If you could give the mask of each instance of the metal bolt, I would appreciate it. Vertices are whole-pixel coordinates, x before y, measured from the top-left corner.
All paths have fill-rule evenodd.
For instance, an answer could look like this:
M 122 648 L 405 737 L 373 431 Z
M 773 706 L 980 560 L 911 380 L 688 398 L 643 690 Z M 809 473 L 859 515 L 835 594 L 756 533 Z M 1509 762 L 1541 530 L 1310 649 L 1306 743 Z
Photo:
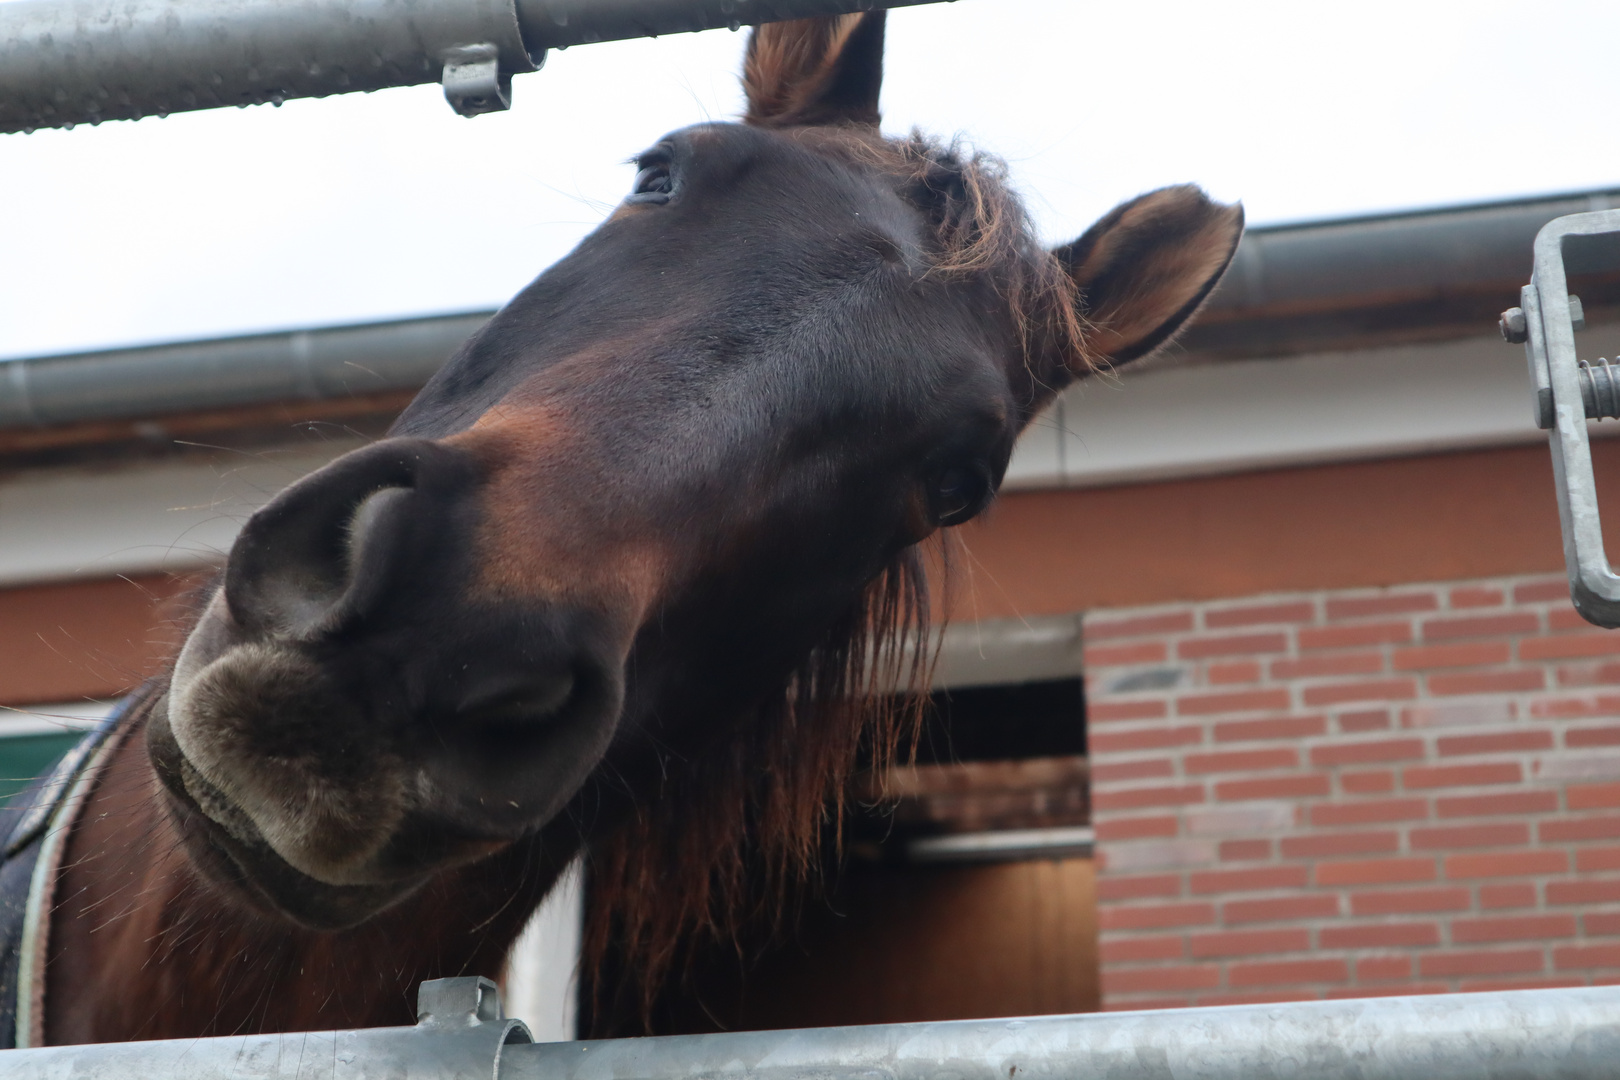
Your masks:
M 1528 329 L 1526 317 L 1522 307 L 1513 307 L 1501 313 L 1499 321 L 1499 327 L 1501 334 L 1505 341 L 1511 344 L 1522 344 L 1528 339 Z

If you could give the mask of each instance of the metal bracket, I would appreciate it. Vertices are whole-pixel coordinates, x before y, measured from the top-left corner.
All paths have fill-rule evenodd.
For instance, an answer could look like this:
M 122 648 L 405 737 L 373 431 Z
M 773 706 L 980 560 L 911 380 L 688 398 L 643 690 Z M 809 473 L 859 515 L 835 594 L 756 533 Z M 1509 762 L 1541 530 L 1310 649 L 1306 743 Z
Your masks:
M 1586 420 L 1620 416 L 1620 373 L 1604 359 L 1591 366 L 1577 358 L 1574 333 L 1585 326 L 1579 298 L 1568 294 L 1565 251 L 1570 239 L 1608 237 L 1620 249 L 1620 209 L 1563 216 L 1543 226 L 1534 243 L 1534 265 L 1531 283 L 1521 290 L 1521 307 L 1504 312 L 1500 324 L 1504 339 L 1525 345 L 1534 395 L 1533 412 L 1538 425 L 1548 430 L 1573 605 L 1590 623 L 1609 628 L 1620 627 L 1620 577 L 1610 568 L 1604 548 Z
M 449 49 L 443 56 L 442 86 L 446 99 L 458 114 L 468 117 L 509 109 L 511 104 L 511 73 L 500 71 L 499 50 L 495 44 L 483 43 Z

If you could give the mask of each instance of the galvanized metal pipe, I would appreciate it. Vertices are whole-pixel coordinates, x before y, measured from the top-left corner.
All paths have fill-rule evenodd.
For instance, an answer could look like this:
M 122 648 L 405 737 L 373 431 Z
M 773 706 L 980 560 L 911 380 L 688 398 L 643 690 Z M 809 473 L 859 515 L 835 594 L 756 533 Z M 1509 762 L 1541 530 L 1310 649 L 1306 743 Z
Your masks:
M 1047 1080 L 1260 1080 L 1284 1077 L 1324 1080 L 1609 1080 L 1620 1073 L 1620 988 L 1607 987 L 1411 997 L 1105 1014 L 534 1044 L 490 1008 L 454 1023 L 358 1032 L 243 1037 L 0 1052 L 0 1072 L 10 1080 L 213 1080 L 341 1080 L 388 1077 L 528 1080 L 1018 1080 L 1025 1076 Z
M 864 0 L 28 0 L 0 5 L 0 134 L 198 109 L 253 104 L 442 81 L 453 104 L 467 115 L 506 107 L 504 100 L 464 97 L 484 67 L 504 95 L 512 74 L 537 70 L 549 48 L 853 11 L 874 6 Z M 935 0 L 892 0 L 889 7 Z

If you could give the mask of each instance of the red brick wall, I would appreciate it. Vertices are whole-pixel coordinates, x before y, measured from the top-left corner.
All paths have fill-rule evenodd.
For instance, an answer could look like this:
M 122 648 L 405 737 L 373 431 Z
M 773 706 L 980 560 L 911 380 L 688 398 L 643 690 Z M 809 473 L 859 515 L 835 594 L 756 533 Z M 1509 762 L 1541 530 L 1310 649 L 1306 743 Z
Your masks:
M 1103 1005 L 1113 1009 L 1620 981 L 1620 633 L 1591 628 L 1570 607 L 1563 578 L 1538 576 L 1092 612 L 1085 619 L 1089 735 L 1100 874 L 1098 886 Z

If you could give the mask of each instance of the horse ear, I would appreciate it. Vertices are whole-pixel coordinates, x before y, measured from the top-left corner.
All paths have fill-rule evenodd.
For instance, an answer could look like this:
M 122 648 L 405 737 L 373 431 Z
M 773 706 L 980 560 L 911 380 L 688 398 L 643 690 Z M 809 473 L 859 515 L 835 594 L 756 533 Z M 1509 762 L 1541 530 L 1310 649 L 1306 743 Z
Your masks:
M 854 123 L 876 126 L 880 120 L 879 105 L 886 12 L 879 11 L 765 24 L 754 30 L 748 43 L 743 80 L 748 102 L 746 122 L 762 126 L 788 126 Z
M 1195 185 L 1162 188 L 1118 206 L 1090 228 L 1083 236 L 1053 252 L 1077 285 L 1086 322 L 1089 359 L 1119 364 L 1142 357 L 1167 343 L 1203 304 L 1230 264 L 1243 231 L 1243 207 L 1213 202 Z

